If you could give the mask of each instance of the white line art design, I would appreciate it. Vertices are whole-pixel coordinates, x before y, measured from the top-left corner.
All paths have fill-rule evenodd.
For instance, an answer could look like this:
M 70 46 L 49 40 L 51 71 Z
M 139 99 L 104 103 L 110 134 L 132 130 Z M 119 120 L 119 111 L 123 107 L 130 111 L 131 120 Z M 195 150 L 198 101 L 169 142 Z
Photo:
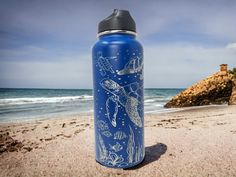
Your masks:
M 98 128 L 103 131 L 108 130 L 109 130 L 109 128 L 106 122 L 102 120 L 99 120 L 97 123 Z
M 118 57 L 103 57 L 103 55 L 101 51 L 100 50 L 97 54 L 97 63 L 99 67 L 100 74 L 103 76 L 105 76 L 107 72 L 114 73 L 115 73 L 112 67 L 112 66 L 109 61 L 111 59 L 115 59 Z
M 107 131 L 103 131 L 105 132 L 102 132 L 102 136 L 103 135 L 107 137 L 111 137 L 112 136 L 111 132 Z
M 109 144 L 111 150 L 116 151 L 114 152 L 118 152 L 122 150 L 123 148 L 122 144 L 121 146 L 119 142 L 115 142 L 117 143 L 115 145 L 111 145 Z
M 127 166 L 129 164 L 125 162 L 124 163 L 124 159 L 121 154 L 119 157 L 115 152 L 110 151 L 109 152 L 106 148 L 103 140 L 101 136 L 102 135 L 98 135 L 98 149 L 99 157 L 98 155 L 99 160 L 107 165 L 121 167 Z M 111 146 L 114 151 L 113 147 L 115 146 Z M 118 148 L 121 149 L 121 147 Z M 117 145 L 120 146 L 122 145 Z M 119 149 L 118 151 L 120 151 Z
M 117 131 L 114 135 L 114 139 L 117 140 L 121 140 L 127 138 L 127 134 L 126 136 L 125 132 L 121 131 Z
M 116 166 L 120 167 L 128 165 L 125 161 L 124 163 L 124 159 L 121 154 L 119 157 L 116 153 L 109 151 L 109 155 L 107 160 L 106 163 L 107 165 Z
M 106 122 L 102 120 L 98 120 L 97 124 L 98 128 L 101 132 L 101 134 L 107 137 L 111 137 L 112 135 Z
M 102 162 L 106 161 L 108 154 L 108 152 L 106 148 L 103 140 L 100 134 L 98 136 L 98 146 L 99 154 L 99 158 Z
M 134 150 L 135 143 L 134 140 L 134 134 L 132 129 L 129 125 L 130 133 L 129 137 L 126 151 L 128 155 L 128 162 L 131 163 L 133 162 Z
M 143 70 L 140 75 L 140 80 L 143 80 L 144 76 L 143 75 Z
M 113 96 L 109 97 L 106 101 L 106 110 L 108 118 L 111 123 L 115 128 L 117 124 L 116 123 L 116 118 L 118 111 L 118 100 L 116 96 Z
M 123 69 L 119 71 L 117 71 L 117 74 L 120 75 L 132 74 L 137 73 L 141 71 L 142 71 L 143 67 L 143 62 L 142 58 L 141 58 L 137 56 L 133 57 L 127 64 L 126 63 Z
M 113 95 L 107 99 L 106 104 L 107 110 L 107 115 L 109 119 L 114 127 L 116 126 L 116 117 L 119 105 L 118 104 L 118 103 L 125 108 L 125 110 L 127 113 L 130 119 L 136 126 L 141 127 L 143 126 L 141 118 L 138 111 L 141 102 L 138 100 L 141 99 L 140 95 L 138 94 L 138 90 L 140 90 L 139 84 L 136 82 L 129 84 L 125 86 L 121 86 L 113 80 L 105 78 L 107 79 L 103 79 L 100 83 L 101 86 L 110 93 Z M 109 109 L 107 108 L 111 108 L 114 107 L 113 109 Z
M 142 145 L 138 145 L 140 146 L 136 146 L 135 153 L 134 161 L 136 162 L 140 162 L 138 161 L 142 160 L 143 156 L 143 149 Z

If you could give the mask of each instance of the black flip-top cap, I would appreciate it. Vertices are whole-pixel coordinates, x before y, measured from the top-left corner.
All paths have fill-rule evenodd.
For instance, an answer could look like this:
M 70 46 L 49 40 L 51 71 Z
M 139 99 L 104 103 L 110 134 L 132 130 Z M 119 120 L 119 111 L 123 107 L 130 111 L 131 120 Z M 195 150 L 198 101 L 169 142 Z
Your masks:
M 131 16 L 128 10 L 122 10 L 114 9 L 113 13 L 105 19 L 100 22 L 98 28 L 98 33 L 101 33 L 107 31 L 115 30 L 119 30 L 130 31 L 135 33 L 136 31 L 136 26 L 135 22 Z

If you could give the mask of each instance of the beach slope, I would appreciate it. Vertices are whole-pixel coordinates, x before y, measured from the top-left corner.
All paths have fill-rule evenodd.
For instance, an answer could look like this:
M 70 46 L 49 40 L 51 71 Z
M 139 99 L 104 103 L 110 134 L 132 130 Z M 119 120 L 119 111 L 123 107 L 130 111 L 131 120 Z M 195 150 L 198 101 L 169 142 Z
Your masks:
M 24 177 L 29 176 L 94 176 L 98 177 L 115 176 L 132 176 L 136 177 L 151 176 L 219 176 L 223 177 L 236 176 L 236 105 L 229 106 L 224 105 L 189 109 L 179 112 L 156 114 L 151 114 L 145 115 L 145 147 L 146 157 L 143 163 L 134 168 L 125 170 L 119 169 L 113 169 L 104 167 L 94 161 L 94 140 L 93 119 L 91 115 L 77 116 L 72 116 L 63 118 L 14 123 L 0 123 L 1 144 L 0 163 L 0 176 L 20 176 Z

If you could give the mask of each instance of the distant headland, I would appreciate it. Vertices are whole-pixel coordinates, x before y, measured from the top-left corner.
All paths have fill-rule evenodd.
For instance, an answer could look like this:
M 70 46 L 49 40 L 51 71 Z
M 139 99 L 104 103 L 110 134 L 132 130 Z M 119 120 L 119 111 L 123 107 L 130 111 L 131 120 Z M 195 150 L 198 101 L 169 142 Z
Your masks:
M 198 82 L 175 96 L 168 102 L 163 107 L 170 108 L 186 107 L 191 106 L 198 106 L 214 104 L 226 104 L 224 103 L 232 104 L 236 104 L 236 68 L 231 69 L 233 70 L 228 70 L 227 65 L 228 64 L 221 64 L 220 67 L 220 71 L 219 71 L 212 75 Z

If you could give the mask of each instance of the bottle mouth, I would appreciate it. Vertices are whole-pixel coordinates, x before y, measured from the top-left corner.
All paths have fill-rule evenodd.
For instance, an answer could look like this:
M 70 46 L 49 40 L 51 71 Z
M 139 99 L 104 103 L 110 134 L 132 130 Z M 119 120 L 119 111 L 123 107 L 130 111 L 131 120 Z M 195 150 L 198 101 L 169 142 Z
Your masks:
M 130 11 L 124 10 L 114 9 L 113 13 L 109 16 L 101 21 L 98 26 L 98 35 L 96 36 L 100 36 L 105 34 L 116 33 L 124 33 L 129 34 L 136 35 L 136 26 L 135 22 L 129 12 Z
M 131 34 L 132 35 L 137 36 L 137 33 L 133 31 L 125 30 L 106 30 L 108 31 L 103 31 L 97 34 L 97 37 L 99 37 L 103 35 L 116 33 Z

